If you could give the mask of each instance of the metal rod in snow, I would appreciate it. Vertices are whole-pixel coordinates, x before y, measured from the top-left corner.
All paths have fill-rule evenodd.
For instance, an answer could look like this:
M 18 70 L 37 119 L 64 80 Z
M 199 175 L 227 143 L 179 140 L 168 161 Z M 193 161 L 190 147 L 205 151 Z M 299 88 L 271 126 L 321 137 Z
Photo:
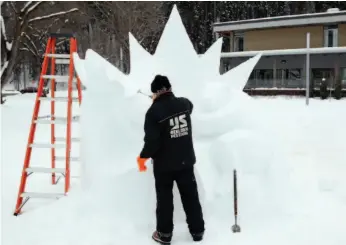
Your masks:
M 241 229 L 239 225 L 238 224 L 237 215 L 238 217 L 238 203 L 237 186 L 237 173 L 235 168 L 233 171 L 233 180 L 234 196 L 233 194 L 234 200 L 234 211 L 235 223 L 232 227 L 233 234 L 241 231 Z
M 310 87 L 310 33 L 308 32 L 306 36 L 306 44 L 307 48 L 306 59 L 306 105 L 309 105 L 309 101 Z

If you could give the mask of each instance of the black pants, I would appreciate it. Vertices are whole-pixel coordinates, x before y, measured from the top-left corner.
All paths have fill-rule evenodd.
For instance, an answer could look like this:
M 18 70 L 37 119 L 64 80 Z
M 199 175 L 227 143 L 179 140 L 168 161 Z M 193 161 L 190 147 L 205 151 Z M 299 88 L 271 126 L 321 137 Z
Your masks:
M 200 204 L 196 181 L 193 167 L 191 167 L 183 170 L 171 172 L 159 172 L 154 169 L 155 182 L 157 201 L 156 217 L 157 219 L 157 231 L 164 233 L 171 233 L 173 230 L 173 212 L 174 208 L 173 203 L 173 183 L 176 181 L 180 194 L 187 221 L 188 226 L 190 233 L 199 233 L 204 231 L 204 223 L 202 209 Z

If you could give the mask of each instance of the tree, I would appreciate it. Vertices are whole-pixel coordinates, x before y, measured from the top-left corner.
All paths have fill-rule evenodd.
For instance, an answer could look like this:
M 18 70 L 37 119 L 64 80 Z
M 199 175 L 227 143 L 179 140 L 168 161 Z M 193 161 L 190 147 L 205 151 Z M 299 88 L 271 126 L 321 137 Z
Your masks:
M 340 74 L 337 74 L 336 77 L 335 87 L 334 91 L 334 95 L 335 99 L 340 100 L 342 97 L 342 79 Z
M 324 81 L 323 79 L 320 85 L 320 96 L 322 100 L 327 99 L 328 97 L 328 84 L 327 80 L 324 79 Z
M 35 2 L 31 1 L 23 2 L 17 2 L 7 1 L 1 5 L 1 21 L 2 31 L 1 42 L 5 44 L 1 48 L 1 53 L 7 55 L 2 56 L 1 75 L 1 91 L 3 86 L 9 82 L 17 64 L 17 60 L 21 51 L 29 50 L 37 55 L 38 55 L 37 49 L 35 45 L 32 41 L 29 34 L 31 29 L 35 28 L 35 25 L 45 21 L 50 21 L 56 17 L 60 17 L 69 13 L 78 11 L 77 7 L 66 10 L 52 12 L 47 14 L 44 9 L 53 9 L 51 6 L 55 4 L 54 2 L 45 2 L 41 1 Z M 7 30 L 12 30 L 12 33 L 7 32 Z M 10 42 L 9 36 L 12 37 Z M 26 42 L 22 41 L 26 38 Z M 54 7 L 55 11 L 58 8 Z
M 124 63 L 125 67 L 120 70 L 127 71 L 126 67 L 129 67 L 129 47 L 128 36 L 130 31 L 147 51 L 152 53 L 154 51 L 167 17 L 163 10 L 164 2 L 146 2 L 138 1 L 129 3 L 117 1 L 105 2 L 94 1 L 85 3 L 83 10 L 89 19 L 89 23 L 86 29 L 87 35 L 89 38 L 89 47 L 102 55 L 109 61 L 119 67 Z M 123 56 L 123 60 L 119 61 L 121 56 Z

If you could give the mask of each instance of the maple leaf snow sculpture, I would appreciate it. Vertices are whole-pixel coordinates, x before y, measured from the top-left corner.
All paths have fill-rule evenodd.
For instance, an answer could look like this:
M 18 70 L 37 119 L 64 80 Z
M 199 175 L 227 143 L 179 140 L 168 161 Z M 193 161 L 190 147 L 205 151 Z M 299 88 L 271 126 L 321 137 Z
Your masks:
M 162 74 L 168 76 L 172 84 L 174 92 L 179 96 L 185 96 L 192 100 L 195 106 L 193 115 L 196 135 L 216 136 L 221 134 L 230 129 L 233 125 L 224 123 L 230 120 L 235 111 L 241 109 L 243 102 L 248 96 L 242 91 L 254 67 L 262 55 L 260 54 L 252 58 L 235 68 L 222 75 L 219 73 L 222 39 L 218 39 L 209 49 L 206 53 L 200 56 L 197 55 L 189 38 L 175 5 L 161 37 L 154 55 L 149 54 L 137 41 L 131 34 L 129 34 L 131 67 L 130 74 L 126 75 L 121 72 L 109 63 L 92 74 L 100 73 L 107 74 L 109 80 L 122 85 L 125 91 L 123 96 L 128 97 L 133 97 L 132 102 L 127 104 L 127 108 L 131 107 L 143 110 L 143 102 L 137 97 L 144 97 L 137 92 L 142 91 L 146 94 L 150 94 L 150 84 L 156 74 Z M 101 56 L 97 57 L 93 54 L 93 59 L 89 59 L 90 49 L 86 55 L 86 62 L 96 62 L 96 58 L 100 63 L 105 61 Z M 100 84 L 94 80 L 90 83 Z M 139 102 L 142 104 L 137 106 L 135 101 Z M 76 65 L 77 72 L 81 68 Z M 143 118 L 137 117 L 141 122 Z M 90 69 L 88 69 L 88 76 L 90 73 Z
M 231 123 L 236 112 L 242 109 L 242 104 L 248 97 L 242 90 L 261 55 L 257 55 L 235 68 L 222 75 L 219 73 L 222 38 L 216 41 L 205 54 L 198 56 L 193 47 L 175 5 L 161 37 L 154 56 L 148 53 L 130 33 L 129 36 L 131 65 L 130 74 L 124 74 L 95 52 L 91 50 L 87 51 L 85 60 L 79 59 L 78 55 L 74 53 L 75 67 L 83 83 L 87 88 L 87 93 L 83 96 L 82 111 L 82 132 L 84 145 L 94 144 L 97 149 L 108 159 L 120 158 L 118 162 L 128 162 L 128 156 L 122 156 L 120 152 L 126 152 L 126 145 L 132 145 L 133 155 L 137 154 L 142 145 L 138 135 L 142 138 L 143 134 L 143 122 L 145 113 L 151 102 L 148 98 L 138 93 L 139 89 L 145 93 L 150 95 L 150 83 L 156 74 L 167 75 L 171 81 L 175 93 L 179 96 L 186 96 L 195 104 L 193 116 L 194 130 L 195 137 L 209 136 L 214 138 L 225 133 L 235 126 Z M 119 132 L 128 132 L 125 138 L 118 139 Z M 92 131 L 91 128 L 103 129 L 108 128 L 105 132 Z M 93 157 L 88 157 L 88 161 L 93 162 Z M 110 167 L 117 165 L 110 161 Z M 127 165 L 121 164 L 125 171 Z M 94 139 L 100 139 L 96 144 Z M 92 120 L 93 125 L 89 125 Z
M 115 177 L 125 173 L 125 182 L 138 177 L 135 159 L 143 145 L 143 126 L 145 113 L 152 102 L 149 98 L 139 93 L 150 94 L 150 84 L 156 74 L 167 75 L 171 81 L 176 96 L 187 96 L 194 104 L 193 123 L 195 138 L 207 136 L 215 139 L 233 128 L 232 119 L 242 107 L 249 97 L 242 90 L 261 55 L 257 55 L 235 68 L 222 75 L 219 73 L 222 39 L 216 41 L 205 54 L 199 55 L 195 52 L 175 5 L 161 37 L 155 53 L 151 56 L 130 33 L 129 36 L 131 65 L 129 74 L 124 74 L 94 51 L 88 50 L 84 61 L 74 54 L 75 68 L 87 90 L 84 94 L 81 109 L 81 150 L 83 170 L 83 181 L 97 193 L 105 186 L 115 186 L 119 185 Z M 152 178 L 145 174 L 140 180 L 141 192 L 131 190 L 134 196 L 147 201 L 146 205 L 150 207 L 154 204 L 155 194 L 152 188 Z M 197 170 L 196 175 L 199 186 L 202 204 L 205 196 L 204 176 L 200 176 Z M 179 201 L 175 200 L 178 212 L 183 210 Z M 204 164 L 203 155 L 200 159 L 200 169 Z M 178 214 L 181 220 L 185 219 L 183 213 Z M 109 198 L 109 193 L 105 193 L 105 198 Z M 149 214 L 145 220 L 150 220 Z M 147 193 L 144 198 L 142 192 Z

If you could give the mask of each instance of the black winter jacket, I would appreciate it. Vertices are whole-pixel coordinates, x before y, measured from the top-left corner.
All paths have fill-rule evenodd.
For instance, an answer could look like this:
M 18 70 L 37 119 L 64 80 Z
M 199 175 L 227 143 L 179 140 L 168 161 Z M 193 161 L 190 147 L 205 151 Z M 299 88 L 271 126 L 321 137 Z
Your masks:
M 169 92 L 170 93 L 163 94 L 155 100 L 147 112 L 145 117 L 144 132 L 145 130 L 144 146 L 140 154 L 140 158 L 152 158 L 155 171 L 175 171 L 190 167 L 195 164 L 196 160 L 193 143 L 192 136 L 191 114 L 193 109 L 193 104 L 187 98 L 179 97 L 181 98 L 175 97 L 173 93 Z

